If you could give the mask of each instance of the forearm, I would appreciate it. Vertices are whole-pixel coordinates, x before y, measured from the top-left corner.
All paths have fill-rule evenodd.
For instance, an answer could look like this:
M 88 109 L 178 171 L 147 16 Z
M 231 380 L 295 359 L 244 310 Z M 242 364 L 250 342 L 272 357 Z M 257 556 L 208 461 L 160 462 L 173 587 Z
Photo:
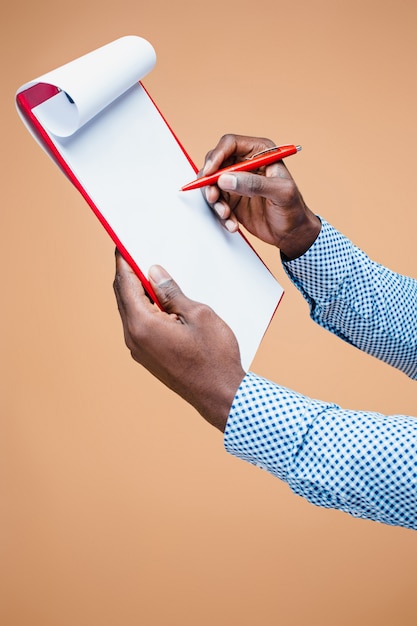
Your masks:
M 351 344 L 401 370 L 413 379 L 417 378 L 417 281 L 395 273 L 374 262 L 340 233 L 323 220 L 323 228 L 317 240 L 304 256 L 291 262 L 284 262 L 284 267 L 290 278 L 309 303 L 311 316 L 314 321 Z
M 225 431 L 225 447 L 231 453 L 266 470 L 285 481 L 295 493 L 322 507 L 339 509 L 355 516 L 394 525 L 417 529 L 417 420 L 410 416 L 385 416 L 375 413 L 343 410 L 336 405 L 311 399 L 249 373 L 244 379 L 234 400 Z

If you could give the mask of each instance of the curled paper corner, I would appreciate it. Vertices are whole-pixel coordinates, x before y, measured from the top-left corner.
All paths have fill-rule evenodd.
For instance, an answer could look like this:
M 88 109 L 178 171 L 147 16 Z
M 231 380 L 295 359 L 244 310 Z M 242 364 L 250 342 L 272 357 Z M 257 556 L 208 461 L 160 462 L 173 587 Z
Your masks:
M 109 105 L 152 70 L 156 62 L 156 54 L 152 45 L 143 37 L 128 35 L 120 38 L 41 76 L 37 79 L 21 87 L 17 96 L 27 90 L 42 85 L 42 91 L 46 87 L 55 92 L 46 99 L 41 98 L 32 110 L 42 126 L 55 136 L 62 137 L 70 136 Z

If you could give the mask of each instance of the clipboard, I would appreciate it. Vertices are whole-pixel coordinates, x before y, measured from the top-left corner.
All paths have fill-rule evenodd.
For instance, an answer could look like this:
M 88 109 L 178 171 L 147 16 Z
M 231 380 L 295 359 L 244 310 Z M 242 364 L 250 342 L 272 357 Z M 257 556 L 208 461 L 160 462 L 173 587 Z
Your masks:
M 160 264 L 172 275 L 187 296 L 210 306 L 234 331 L 239 345 L 244 370 L 249 368 L 283 294 L 283 289 L 242 234 L 226 232 L 199 191 L 180 192 L 181 186 L 196 175 L 197 168 L 141 82 L 155 64 L 156 56 L 153 46 L 140 36 L 125 36 L 24 84 L 16 93 L 17 110 L 28 130 L 81 194 L 140 279 L 150 296 L 157 300 L 146 275 L 151 264 Z

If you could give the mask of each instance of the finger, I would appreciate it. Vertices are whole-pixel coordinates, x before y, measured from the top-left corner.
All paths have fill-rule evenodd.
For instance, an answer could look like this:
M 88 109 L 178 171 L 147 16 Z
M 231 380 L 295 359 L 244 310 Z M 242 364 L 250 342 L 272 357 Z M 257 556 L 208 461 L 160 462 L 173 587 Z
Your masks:
M 232 216 L 232 212 L 230 207 L 226 202 L 222 201 L 221 201 L 214 203 L 213 208 L 219 217 L 220 219 L 225 220 Z
M 181 320 L 185 320 L 193 305 L 193 301 L 186 297 L 178 285 L 168 273 L 165 269 L 158 265 L 153 265 L 148 272 L 148 277 L 161 306 L 168 314 L 176 316 Z
M 231 134 L 222 136 L 215 148 L 207 153 L 203 170 L 203 175 L 208 175 L 217 171 L 221 167 L 226 165 L 229 159 L 237 154 L 238 146 L 239 136 Z
M 294 183 L 291 177 L 271 176 L 265 176 L 251 173 L 242 172 L 238 173 L 228 174 L 221 175 L 218 181 L 218 185 L 222 190 L 248 197 L 262 197 L 270 200 L 277 204 L 287 204 L 293 195 L 295 187 Z
M 116 252 L 116 272 L 113 285 L 120 314 L 123 322 L 130 316 L 139 312 L 153 311 L 154 307 L 149 300 L 139 279 L 130 266 L 117 250 Z
M 201 189 L 205 199 L 221 220 L 226 229 L 230 232 L 236 232 L 239 227 L 236 217 L 233 215 L 232 210 L 227 201 L 226 198 L 220 197 L 221 191 L 217 186 L 208 186 Z
M 225 134 L 219 141 L 216 147 L 207 153 L 203 170 L 203 175 L 208 175 L 225 166 L 248 157 L 255 153 L 274 146 L 274 142 L 269 139 L 252 137 L 248 136 L 229 134 Z
M 220 191 L 218 187 L 213 185 L 209 185 L 207 186 L 202 188 L 203 190 L 203 194 L 210 205 L 213 206 L 215 202 L 219 199 L 220 193 Z
M 203 189 L 203 194 L 206 200 L 221 220 L 227 220 L 231 215 L 232 211 L 228 203 L 228 199 L 225 197 L 221 197 L 221 193 L 220 189 L 216 186 L 208 186 Z
M 237 232 L 239 229 L 239 223 L 237 218 L 235 214 L 231 213 L 229 218 L 224 221 L 224 225 L 227 230 L 231 233 Z

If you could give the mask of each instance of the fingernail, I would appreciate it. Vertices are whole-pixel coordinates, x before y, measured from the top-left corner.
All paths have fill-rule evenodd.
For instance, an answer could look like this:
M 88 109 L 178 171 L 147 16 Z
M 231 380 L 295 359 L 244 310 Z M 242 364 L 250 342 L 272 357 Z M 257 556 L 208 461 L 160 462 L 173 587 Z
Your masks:
M 218 185 L 221 189 L 228 190 L 235 190 L 237 186 L 237 179 L 235 175 L 231 174 L 224 174 L 219 177 L 218 181 Z
M 233 233 L 237 231 L 238 230 L 238 226 L 233 220 L 229 219 L 224 222 L 224 224 L 225 228 L 231 233 Z
M 213 199 L 217 199 L 218 195 L 218 190 L 216 195 L 214 195 L 215 191 L 212 186 L 208 186 L 203 188 L 203 194 L 205 195 L 206 201 L 210 204 L 212 203 Z
M 148 275 L 149 279 L 154 283 L 158 285 L 171 279 L 171 276 L 167 273 L 165 269 L 158 265 L 154 265 L 149 268 Z
M 210 171 L 210 170 L 212 166 L 212 162 L 209 158 L 209 160 L 207 160 L 204 166 L 202 174 L 205 175 L 206 175 L 206 172 Z
M 223 204 L 219 202 L 218 202 L 214 204 L 214 209 L 220 218 L 224 218 L 226 208 L 225 210 L 225 208 Z

